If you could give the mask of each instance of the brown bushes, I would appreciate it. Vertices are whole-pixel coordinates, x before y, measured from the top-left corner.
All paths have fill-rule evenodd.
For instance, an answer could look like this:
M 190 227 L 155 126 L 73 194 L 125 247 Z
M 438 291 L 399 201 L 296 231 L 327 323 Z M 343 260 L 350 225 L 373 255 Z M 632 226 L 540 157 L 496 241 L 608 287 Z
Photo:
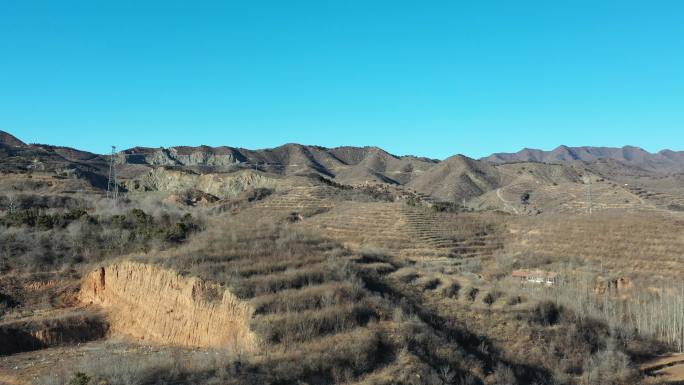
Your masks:
M 430 277 L 432 278 L 427 278 L 420 280 L 420 281 L 416 283 L 420 286 L 421 290 L 434 290 L 441 284 L 441 280 L 440 279 L 435 277 Z
M 267 275 L 256 276 L 245 280 L 240 281 L 233 286 L 234 293 L 242 298 L 248 298 L 260 295 L 267 294 L 287 289 L 297 289 L 306 286 L 320 284 L 326 281 L 328 274 L 326 270 L 319 266 L 313 266 L 313 267 L 291 270 L 280 273 L 275 273 Z
M 453 282 L 447 285 L 446 285 L 442 291 L 442 293 L 445 297 L 450 298 L 458 298 L 459 293 L 461 288 L 461 285 L 457 282 Z
M 491 291 L 486 294 L 482 300 L 483 302 L 484 303 L 490 306 L 500 298 L 501 298 L 503 294 L 501 292 L 497 291 Z
M 335 334 L 359 326 L 363 326 L 376 314 L 373 309 L 363 304 L 350 305 L 352 304 L 324 308 L 315 310 L 264 316 L 257 318 L 253 323 L 254 330 L 267 342 L 289 344 L 293 342 L 308 341 L 315 337 L 326 334 Z
M 575 260 L 582 264 L 588 261 L 600 262 L 607 268 L 631 272 L 635 275 L 651 279 L 658 276 L 668 277 L 668 281 L 677 277 L 677 272 L 684 271 L 684 264 L 680 256 L 684 241 L 681 235 L 684 231 L 684 223 L 674 217 L 655 213 L 598 212 L 589 217 L 581 215 L 552 215 L 529 218 L 519 218 L 509 224 L 511 229 L 506 244 L 506 249 L 510 255 L 523 257 L 528 262 L 530 258 L 555 256 L 555 260 Z
M 555 325 L 560 321 L 562 309 L 553 302 L 549 301 L 543 301 L 535 306 L 535 307 L 532 311 L 531 319 L 532 321 L 545 326 Z
M 245 278 L 249 278 L 253 276 L 283 272 L 289 269 L 293 269 L 318 264 L 324 261 L 323 257 L 314 256 L 316 257 L 309 257 L 285 259 L 277 258 L 260 258 L 257 260 L 246 260 L 235 263 L 231 266 L 231 270 L 239 276 Z
M 356 288 L 351 283 L 341 282 L 332 282 L 314 286 L 306 287 L 299 289 L 282 290 L 277 293 L 270 294 L 257 297 L 250 302 L 254 306 L 256 314 L 264 314 L 284 312 L 296 312 L 306 310 L 317 309 L 325 307 L 344 304 L 361 299 L 364 293 Z
M 468 291 L 466 296 L 467 298 L 470 302 L 474 302 L 478 295 L 480 291 L 480 289 L 476 288 L 470 288 Z
M 328 336 L 312 341 L 273 355 L 268 361 L 259 364 L 255 369 L 264 373 L 268 373 L 268 380 L 260 383 L 295 383 L 299 381 L 310 383 L 318 381 L 322 383 L 345 383 L 371 371 L 382 362 L 388 355 L 392 355 L 391 349 L 385 345 L 381 334 L 372 328 L 358 328 L 351 331 Z
M 644 339 L 659 341 L 670 346 L 671 350 L 684 351 L 684 288 L 662 288 L 657 293 L 637 288 L 631 292 L 631 296 L 626 298 L 607 292 L 600 294 L 593 292 L 590 282 L 562 282 L 550 288 L 527 288 L 525 294 L 543 301 L 543 307 L 550 309 L 554 307 L 563 313 L 560 309 L 572 310 L 573 316 L 580 320 L 599 320 L 614 330 L 637 334 Z M 537 320 L 544 318 L 538 315 Z
M 638 371 L 630 361 L 629 357 L 622 352 L 612 349 L 600 351 L 588 358 L 585 364 L 584 371 L 581 381 L 581 385 L 624 385 L 635 384 L 639 382 L 639 375 Z
M 185 241 L 190 235 L 200 229 L 200 221 L 189 214 L 178 216 L 164 212 L 156 216 L 134 207 L 127 211 L 117 211 L 113 214 L 108 211 L 98 211 L 94 209 L 44 210 L 34 208 L 9 213 L 0 218 L 0 242 L 4 247 L 0 248 L 0 265 L 6 269 L 13 268 L 35 270 L 58 267 L 67 264 L 98 261 L 106 257 L 119 255 L 136 251 L 148 251 L 154 248 L 166 248 Z

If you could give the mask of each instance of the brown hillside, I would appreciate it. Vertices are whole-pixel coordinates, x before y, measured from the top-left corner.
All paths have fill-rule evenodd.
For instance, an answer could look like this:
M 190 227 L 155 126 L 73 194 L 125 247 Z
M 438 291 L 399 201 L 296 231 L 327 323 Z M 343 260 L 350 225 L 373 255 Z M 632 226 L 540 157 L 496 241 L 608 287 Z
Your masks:
M 458 202 L 463 199 L 469 199 L 483 194 L 496 188 L 501 185 L 501 175 L 493 166 L 459 155 L 447 159 L 431 168 L 409 182 L 406 186 L 420 192 L 442 200 Z

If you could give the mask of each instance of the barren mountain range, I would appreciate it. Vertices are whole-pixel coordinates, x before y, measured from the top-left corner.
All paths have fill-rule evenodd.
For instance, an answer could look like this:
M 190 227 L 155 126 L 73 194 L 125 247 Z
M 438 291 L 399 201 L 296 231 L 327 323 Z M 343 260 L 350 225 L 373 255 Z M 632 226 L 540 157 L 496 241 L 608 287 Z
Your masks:
M 295 144 L 286 144 L 275 148 L 255 150 L 225 146 L 214 147 L 206 146 L 177 146 L 165 148 L 136 147 L 124 150 L 120 154 L 124 163 L 166 166 L 204 166 L 215 167 L 248 164 L 283 173 L 304 168 L 335 177 L 340 166 L 357 166 L 368 169 L 369 175 L 380 176 L 388 182 L 405 183 L 401 176 L 390 177 L 391 174 L 410 174 L 419 166 L 418 170 L 424 171 L 440 163 L 452 161 L 452 157 L 444 161 L 416 156 L 396 156 L 376 147 L 353 147 L 347 146 L 332 148 Z M 684 168 L 684 151 L 662 150 L 654 154 L 636 146 L 612 147 L 570 147 L 562 145 L 550 151 L 526 148 L 514 153 L 494 153 L 478 160 L 497 164 L 519 162 L 564 163 L 580 161 L 589 163 L 601 160 L 612 160 L 631 166 L 651 171 L 668 172 L 681 172 Z M 66 147 L 37 144 L 28 145 L 7 132 L 0 131 L 0 147 L 3 160 L 21 160 L 21 156 L 32 156 L 43 161 L 57 161 L 96 163 L 103 160 L 106 156 Z M 464 156 L 456 155 L 464 161 L 475 161 Z
M 526 148 L 516 153 L 495 153 L 481 160 L 497 163 L 520 162 L 532 162 L 557 163 L 577 161 L 588 162 L 594 162 L 600 160 L 614 160 L 632 166 L 651 171 L 666 172 L 680 172 L 684 167 L 684 151 L 662 150 L 656 153 L 651 153 L 641 148 L 632 146 L 625 146 L 621 148 L 607 147 L 592 147 L 588 146 L 572 147 L 562 145 L 550 151 Z
M 644 190 L 655 190 L 657 194 L 667 193 L 682 186 L 684 167 L 684 152 L 664 150 L 654 154 L 637 147 L 627 146 L 620 148 L 598 147 L 571 147 L 561 146 L 551 151 L 525 149 L 515 153 L 496 153 L 478 160 L 459 155 L 440 160 L 414 156 L 396 156 L 376 147 L 340 147 L 332 148 L 295 144 L 286 144 L 275 148 L 255 150 L 224 146 L 217 147 L 201 146 L 196 147 L 178 146 L 167 148 L 134 147 L 117 153 L 117 169 L 125 189 L 139 188 L 154 189 L 160 186 L 151 186 L 148 177 L 152 172 L 158 181 L 160 172 L 166 173 L 164 179 L 187 180 L 192 175 L 231 174 L 241 170 L 252 171 L 265 178 L 318 175 L 342 184 L 353 185 L 376 183 L 399 186 L 416 192 L 429 199 L 454 202 L 471 201 L 478 205 L 489 204 L 497 200 L 487 196 L 503 187 L 524 194 L 544 186 L 549 187 L 567 183 L 575 185 L 586 183 L 583 179 L 589 176 Z M 71 148 L 39 144 L 27 144 L 6 132 L 0 132 L 0 167 L 4 170 L 30 170 L 54 172 L 86 181 L 94 187 L 101 188 L 106 185 L 109 155 L 96 154 Z M 204 192 L 216 194 L 223 187 L 215 187 Z M 168 182 L 165 188 L 171 188 L 176 182 Z

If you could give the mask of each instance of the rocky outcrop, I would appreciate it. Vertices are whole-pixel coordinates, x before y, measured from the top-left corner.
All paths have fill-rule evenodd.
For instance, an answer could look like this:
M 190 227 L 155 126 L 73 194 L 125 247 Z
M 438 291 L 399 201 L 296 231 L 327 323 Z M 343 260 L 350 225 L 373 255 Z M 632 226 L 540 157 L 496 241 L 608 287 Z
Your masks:
M 177 147 L 169 149 L 169 151 L 172 157 L 182 164 L 193 166 L 230 166 L 241 162 L 245 160 L 237 150 L 225 147 L 212 148 L 210 147 L 204 146 L 199 148 Z
M 215 148 L 206 146 L 192 147 L 179 146 L 181 147 L 161 148 L 157 149 L 145 148 L 133 148 L 122 152 L 123 156 L 120 160 L 121 163 L 140 164 L 146 164 L 156 166 L 214 166 L 212 167 L 231 166 L 246 160 L 236 149 L 225 147 L 217 147 Z
M 169 169 L 161 167 L 152 170 L 141 178 L 127 181 L 123 183 L 128 191 L 145 191 L 149 190 L 175 193 L 184 192 L 188 190 L 197 190 L 221 198 L 234 198 L 244 191 L 257 188 L 264 188 L 275 189 L 281 184 L 281 180 L 260 173 L 247 170 L 230 173 L 214 173 L 202 174 L 183 170 Z
M 195 277 L 184 277 L 171 270 L 154 265 L 132 262 L 123 262 L 100 268 L 84 277 L 80 293 L 80 300 L 87 304 L 97 304 L 102 306 L 106 312 L 111 331 L 154 343 L 171 344 L 192 347 L 229 347 L 246 351 L 252 351 L 256 348 L 257 340 L 249 327 L 253 309 L 245 302 L 240 301 L 237 297 L 217 284 L 205 281 Z

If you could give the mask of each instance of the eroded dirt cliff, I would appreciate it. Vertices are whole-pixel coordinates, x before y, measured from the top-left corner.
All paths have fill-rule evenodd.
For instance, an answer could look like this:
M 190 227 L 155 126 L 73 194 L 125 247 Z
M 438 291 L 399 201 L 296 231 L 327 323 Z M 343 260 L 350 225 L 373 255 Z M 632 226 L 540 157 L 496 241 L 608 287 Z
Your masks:
M 107 333 L 107 325 L 99 314 L 77 310 L 73 311 L 57 312 L 53 314 L 40 315 L 14 321 L 0 323 L 0 356 L 41 349 L 50 347 L 71 345 L 103 338 Z
M 155 343 L 172 344 L 193 347 L 235 348 L 250 351 L 256 350 L 257 338 L 250 330 L 249 325 L 253 310 L 247 303 L 241 301 L 231 293 L 218 285 L 193 277 L 184 277 L 173 271 L 154 265 L 132 262 L 123 262 L 99 268 L 85 277 L 80 292 L 80 300 L 87 304 L 99 304 L 106 311 L 112 333 L 119 333 Z
M 198 190 L 222 198 L 230 198 L 238 196 L 242 192 L 251 188 L 267 188 L 276 189 L 289 182 L 278 178 L 249 170 L 227 173 L 211 173 L 203 174 L 181 170 L 168 169 L 159 167 L 152 170 L 134 179 L 126 180 L 121 183 L 130 191 L 153 191 L 178 192 L 191 189 Z

